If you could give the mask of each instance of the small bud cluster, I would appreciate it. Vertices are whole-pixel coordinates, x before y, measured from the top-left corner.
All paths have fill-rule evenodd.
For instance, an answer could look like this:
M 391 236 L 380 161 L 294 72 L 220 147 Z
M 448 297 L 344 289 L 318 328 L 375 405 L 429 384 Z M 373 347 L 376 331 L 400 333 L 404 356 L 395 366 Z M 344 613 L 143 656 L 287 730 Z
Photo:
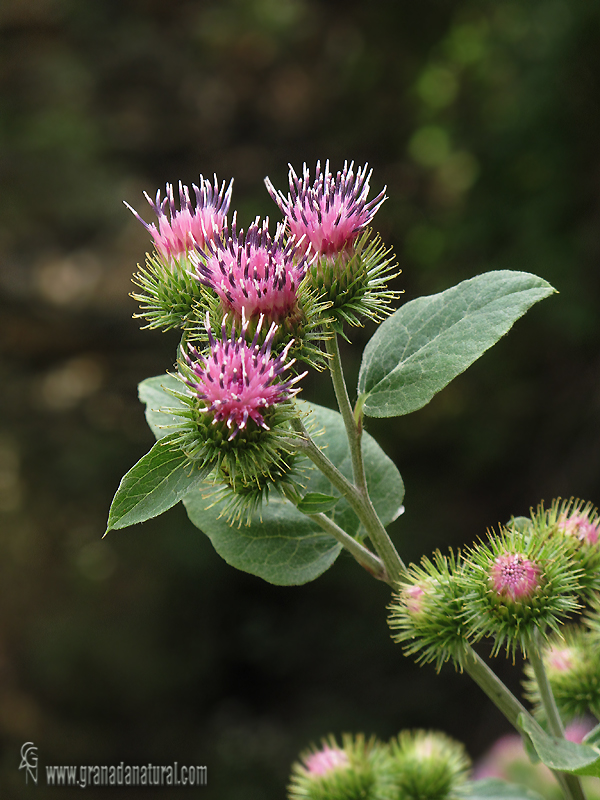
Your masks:
M 373 738 L 367 740 L 361 735 L 354 737 L 345 735 L 341 746 L 331 736 L 322 746 L 303 755 L 301 761 L 294 765 L 288 792 L 288 800 L 399 800 L 450 800 L 466 781 L 470 763 L 462 745 L 437 732 L 415 731 L 403 731 L 388 743 L 382 743 Z
M 183 330 L 178 370 L 185 389 L 177 394 L 181 408 L 172 410 L 183 420 L 178 429 L 180 446 L 190 458 L 213 466 L 217 497 L 227 496 L 229 514 L 238 520 L 257 511 L 271 489 L 296 485 L 294 435 L 290 421 L 297 415 L 292 402 L 299 389 L 297 382 L 305 375 L 283 376 L 299 359 L 321 369 L 326 362 L 321 343 L 332 336 L 336 318 L 357 322 L 357 315 L 378 317 L 389 299 L 397 294 L 387 291 L 386 282 L 392 275 L 389 256 L 366 229 L 386 197 L 383 191 L 369 202 L 369 178 L 366 165 L 355 173 L 352 163 L 334 177 L 327 164 L 324 173 L 318 163 L 314 186 L 306 165 L 302 182 L 291 170 L 291 194 L 288 200 L 274 190 L 268 178 L 266 186 L 285 217 L 271 236 L 268 219 L 256 219 L 245 232 L 238 226 L 235 212 L 231 227 L 227 222 L 233 186 L 200 177 L 198 185 L 180 185 L 177 204 L 172 184 L 167 184 L 165 197 L 146 197 L 158 220 L 148 224 L 135 210 L 128 206 L 150 235 L 155 249 L 133 280 L 140 292 L 134 294 L 147 327 Z M 323 269 L 334 271 L 324 279 Z M 221 329 L 220 339 L 212 334 Z
M 418 654 L 418 662 L 435 662 L 437 669 L 449 659 L 462 668 L 466 643 L 472 644 L 483 638 L 492 638 L 494 655 L 502 648 L 513 655 L 518 648 L 525 656 L 534 634 L 546 639 L 552 634 L 558 634 L 562 623 L 591 603 L 591 609 L 586 618 L 590 640 L 600 632 L 600 601 L 598 597 L 600 546 L 597 536 L 599 526 L 597 513 L 591 506 L 572 501 L 565 503 L 558 501 L 547 511 L 541 507 L 528 518 L 518 518 L 458 556 L 443 557 L 438 552 L 432 562 L 425 557 L 420 567 L 409 567 L 409 581 L 400 586 L 391 605 L 389 622 L 395 640 L 403 643 L 407 654 Z M 553 661 L 558 665 L 572 656 L 568 649 L 556 650 Z M 590 703 L 590 692 L 586 689 L 586 703 Z

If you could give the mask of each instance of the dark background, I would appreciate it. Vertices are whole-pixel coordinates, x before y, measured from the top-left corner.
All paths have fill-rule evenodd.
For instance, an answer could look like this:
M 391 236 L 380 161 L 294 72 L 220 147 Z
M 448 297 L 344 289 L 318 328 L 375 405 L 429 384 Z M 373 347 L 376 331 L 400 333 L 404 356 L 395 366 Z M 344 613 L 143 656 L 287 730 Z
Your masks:
M 290 765 L 299 751 L 330 732 L 361 731 L 387 738 L 405 727 L 436 727 L 463 740 L 474 758 L 508 727 L 475 686 L 451 669 L 417 668 L 389 638 L 384 611 L 390 593 L 343 555 L 328 574 L 306 587 L 277 588 L 227 567 L 179 506 L 157 520 L 101 538 L 111 499 L 122 475 L 153 443 L 136 396 L 137 381 L 172 367 L 177 337 L 139 330 L 129 278 L 149 245 L 145 232 L 120 202 L 125 199 L 150 220 L 142 191 L 217 173 L 220 180 L 235 179 L 233 204 L 244 227 L 258 214 L 279 217 L 261 181 L 266 174 L 284 190 L 288 168 L 329 158 L 335 171 L 348 159 L 373 166 L 373 195 L 386 183 L 389 198 L 377 216 L 378 229 L 400 259 L 405 300 L 436 291 L 491 268 L 515 268 L 538 273 L 561 292 L 535 307 L 503 341 L 424 409 L 406 418 L 370 422 L 369 429 L 399 466 L 407 485 L 405 516 L 390 528 L 405 560 L 473 540 L 491 526 L 559 494 L 599 501 L 599 442 L 600 64 L 600 5 L 588 0 L 419 0 L 343 0 L 2 0 L 0 7 L 0 332 L 2 344 L 0 418 L 0 782 L 3 798 L 34 795 L 17 769 L 21 743 L 34 741 L 42 764 L 171 763 L 208 765 L 209 786 L 196 792 L 204 798 L 283 798 Z M 350 386 L 354 386 L 362 349 L 374 328 L 367 325 L 344 350 Z M 305 382 L 304 398 L 330 405 L 332 395 L 325 376 Z M 126 797 L 168 797 L 175 793 L 129 790 Z M 70 795 L 37 788 L 39 798 Z M 120 794 L 87 790 L 89 798 Z

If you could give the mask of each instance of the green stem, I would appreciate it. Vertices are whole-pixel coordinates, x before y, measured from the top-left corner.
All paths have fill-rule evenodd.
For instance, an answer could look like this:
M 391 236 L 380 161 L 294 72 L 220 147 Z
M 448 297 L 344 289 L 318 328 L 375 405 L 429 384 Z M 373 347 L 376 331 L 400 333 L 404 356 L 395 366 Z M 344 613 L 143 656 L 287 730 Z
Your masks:
M 550 731 L 555 737 L 564 739 L 564 728 L 547 675 L 541 654 L 541 637 L 537 629 L 527 642 L 527 656 L 531 664 L 539 690 L 541 702 L 544 710 Z M 586 800 L 579 778 L 575 775 L 553 771 L 554 775 L 561 785 L 568 800 Z
M 346 431 L 351 457 L 354 485 L 347 481 L 347 493 L 342 492 L 361 521 L 377 553 L 383 562 L 388 574 L 394 581 L 406 574 L 407 570 L 376 512 L 369 495 L 364 467 L 361 438 L 362 434 L 362 425 L 360 419 L 356 419 L 349 399 L 341 362 L 337 334 L 333 333 L 332 337 L 326 340 L 326 346 L 329 357 L 329 368 L 336 397 Z M 323 472 L 323 460 L 313 451 L 306 453 Z M 313 459 L 313 454 L 319 459 L 319 463 Z
M 518 718 L 520 714 L 531 716 L 527 710 L 490 668 L 471 647 L 467 645 L 466 657 L 462 665 L 464 669 L 504 715 L 513 726 L 519 730 L 518 723 Z
M 539 631 L 536 630 L 534 634 L 529 639 L 527 643 L 527 655 L 532 666 L 538 687 L 543 708 L 547 719 L 550 732 L 557 737 L 564 737 L 564 728 L 547 675 L 541 654 Z
M 407 569 L 388 536 L 386 531 L 373 507 L 369 497 L 364 495 L 339 471 L 314 442 L 299 419 L 295 419 L 292 424 L 297 432 L 301 434 L 298 440 L 299 447 L 349 503 L 363 525 L 393 585 L 399 578 L 407 573 Z
M 389 577 L 382 561 L 373 553 L 346 532 L 333 521 L 323 513 L 306 515 L 325 531 L 336 538 L 339 543 L 352 554 L 356 561 L 374 577 L 387 583 L 393 587 L 394 583 Z
M 334 333 L 332 337 L 326 340 L 326 348 L 330 358 L 328 364 L 338 405 L 346 430 L 350 450 L 353 472 L 354 485 L 367 497 L 368 493 L 362 456 L 361 437 L 362 429 L 355 418 L 348 394 L 343 372 L 339 350 L 337 334 Z

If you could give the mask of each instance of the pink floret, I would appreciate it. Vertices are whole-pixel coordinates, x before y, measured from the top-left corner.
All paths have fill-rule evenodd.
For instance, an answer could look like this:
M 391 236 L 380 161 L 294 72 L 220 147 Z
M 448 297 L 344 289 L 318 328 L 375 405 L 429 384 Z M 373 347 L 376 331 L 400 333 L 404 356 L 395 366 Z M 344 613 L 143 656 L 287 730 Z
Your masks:
M 492 586 L 499 596 L 505 597 L 513 601 L 519 601 L 531 597 L 539 585 L 538 579 L 541 571 L 539 566 L 521 554 L 500 555 L 496 558 L 490 574 Z

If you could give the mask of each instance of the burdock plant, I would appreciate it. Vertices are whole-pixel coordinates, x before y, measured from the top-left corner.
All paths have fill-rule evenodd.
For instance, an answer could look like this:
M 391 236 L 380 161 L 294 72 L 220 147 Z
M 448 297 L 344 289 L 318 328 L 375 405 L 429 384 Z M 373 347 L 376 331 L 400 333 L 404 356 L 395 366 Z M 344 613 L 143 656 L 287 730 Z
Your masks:
M 474 679 L 521 734 L 531 755 L 551 768 L 567 800 L 585 798 L 579 776 L 600 776 L 600 725 L 579 745 L 564 739 L 564 721 L 584 712 L 600 714 L 600 552 L 598 512 L 588 503 L 561 500 L 514 519 L 459 553 L 423 555 L 420 564 L 405 565 L 385 528 L 404 511 L 404 484 L 396 467 L 364 429 L 366 417 L 389 418 L 417 411 L 498 341 L 531 306 L 555 292 L 545 280 L 525 272 L 493 271 L 476 276 L 438 294 L 411 300 L 393 312 L 392 303 L 400 297 L 395 259 L 373 230 L 374 217 L 385 199 L 385 188 L 369 200 L 371 172 L 350 163 L 334 174 L 327 163 L 312 174 L 305 164 L 301 179 L 291 167 L 287 197 L 266 178 L 266 187 L 285 218 L 270 232 L 268 219 L 251 223 L 246 232 L 227 221 L 232 186 L 201 179 L 191 192 L 180 183 L 178 207 L 170 183 L 164 199 L 149 200 L 159 224 L 143 222 L 155 247 L 134 278 L 141 316 L 149 327 L 181 330 L 176 371 L 144 380 L 138 391 L 157 444 L 123 477 L 110 509 L 107 531 L 146 521 L 182 501 L 192 523 L 209 537 L 215 549 L 230 565 L 278 585 L 299 585 L 315 579 L 346 549 L 360 566 L 392 589 L 389 619 L 393 638 L 421 663 L 451 664 Z M 533 800 L 524 787 L 469 778 L 469 761 L 461 745 L 436 732 L 403 731 L 387 744 L 361 734 L 327 738 L 304 754 L 293 769 L 288 792 L 291 800 L 447 800 L 458 797 Z M 526 658 L 526 696 L 533 705 L 533 714 L 501 681 L 474 648 L 486 638 L 492 655 L 503 649 Z M 363 352 L 354 405 L 350 402 L 337 341 L 367 319 L 381 323 Z M 302 361 L 330 372 L 339 411 L 299 400 Z

